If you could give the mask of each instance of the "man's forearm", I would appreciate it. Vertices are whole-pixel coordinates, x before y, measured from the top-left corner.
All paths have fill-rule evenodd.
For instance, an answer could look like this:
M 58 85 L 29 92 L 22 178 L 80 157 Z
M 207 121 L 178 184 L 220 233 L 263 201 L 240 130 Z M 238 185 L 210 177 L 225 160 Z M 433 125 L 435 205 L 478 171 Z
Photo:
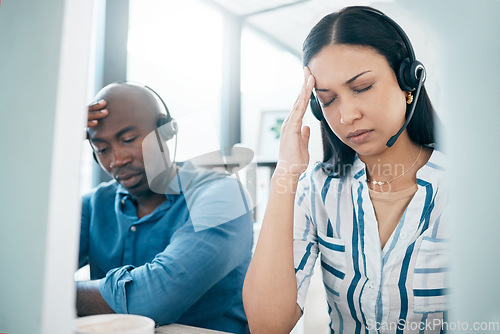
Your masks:
M 78 316 L 82 316 L 98 314 L 104 314 L 115 313 L 109 306 L 105 301 L 100 293 L 99 288 L 99 280 L 93 280 L 89 281 L 81 281 L 77 282 L 77 293 L 76 300 L 77 312 Z

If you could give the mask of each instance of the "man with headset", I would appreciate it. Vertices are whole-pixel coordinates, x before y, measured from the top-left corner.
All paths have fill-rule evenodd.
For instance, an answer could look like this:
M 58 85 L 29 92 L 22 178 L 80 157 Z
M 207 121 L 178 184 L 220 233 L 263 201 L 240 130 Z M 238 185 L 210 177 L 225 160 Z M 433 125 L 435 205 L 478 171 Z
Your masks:
M 217 172 L 199 169 L 187 162 L 181 167 L 170 160 L 165 142 L 177 135 L 177 127 L 162 99 L 149 87 L 126 83 L 115 83 L 102 88 L 89 108 L 87 135 L 98 163 L 114 180 L 102 184 L 83 197 L 79 267 L 90 264 L 91 280 L 77 283 L 77 311 L 80 316 L 103 313 L 130 313 L 148 316 L 161 325 L 174 322 L 236 333 L 245 333 L 247 325 L 241 298 L 242 283 L 250 260 L 253 237 L 251 215 L 246 204 L 246 196 L 237 180 Z

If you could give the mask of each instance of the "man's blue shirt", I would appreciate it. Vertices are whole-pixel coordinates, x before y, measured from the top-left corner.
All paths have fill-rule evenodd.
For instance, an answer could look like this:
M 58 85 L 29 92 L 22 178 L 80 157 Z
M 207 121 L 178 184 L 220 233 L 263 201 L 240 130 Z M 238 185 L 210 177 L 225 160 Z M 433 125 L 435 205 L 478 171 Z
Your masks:
M 167 190 L 166 200 L 150 214 L 138 219 L 132 196 L 114 180 L 101 185 L 83 197 L 79 267 L 90 263 L 91 279 L 101 279 L 100 292 L 107 303 L 116 313 L 128 313 L 148 316 L 161 325 L 174 322 L 236 333 L 243 332 L 247 325 L 242 303 L 242 285 L 251 256 L 253 237 L 251 216 L 247 197 L 237 179 L 211 171 L 197 169 L 188 164 L 181 168 Z

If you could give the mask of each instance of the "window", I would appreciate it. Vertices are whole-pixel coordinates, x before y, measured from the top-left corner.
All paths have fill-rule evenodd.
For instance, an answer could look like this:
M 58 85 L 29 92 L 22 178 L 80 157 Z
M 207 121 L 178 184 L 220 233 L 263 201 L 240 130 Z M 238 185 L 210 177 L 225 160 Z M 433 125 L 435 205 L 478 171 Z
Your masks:
M 179 123 L 179 133 L 177 155 L 177 161 L 219 149 L 222 46 L 222 17 L 219 12 L 197 0 L 172 1 L 156 0 L 130 0 L 130 9 L 127 80 L 139 82 L 150 86 L 162 97 L 172 115 Z

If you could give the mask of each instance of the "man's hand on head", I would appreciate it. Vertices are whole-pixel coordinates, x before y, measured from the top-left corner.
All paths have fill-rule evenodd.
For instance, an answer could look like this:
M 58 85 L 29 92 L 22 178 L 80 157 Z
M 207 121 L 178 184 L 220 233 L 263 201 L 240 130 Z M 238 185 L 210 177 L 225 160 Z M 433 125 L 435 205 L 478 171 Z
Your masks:
M 96 126 L 98 124 L 98 120 L 103 118 L 107 116 L 108 115 L 108 111 L 105 107 L 107 102 L 105 100 L 101 100 L 99 101 L 94 103 L 88 106 L 88 117 L 87 126 L 88 128 Z

